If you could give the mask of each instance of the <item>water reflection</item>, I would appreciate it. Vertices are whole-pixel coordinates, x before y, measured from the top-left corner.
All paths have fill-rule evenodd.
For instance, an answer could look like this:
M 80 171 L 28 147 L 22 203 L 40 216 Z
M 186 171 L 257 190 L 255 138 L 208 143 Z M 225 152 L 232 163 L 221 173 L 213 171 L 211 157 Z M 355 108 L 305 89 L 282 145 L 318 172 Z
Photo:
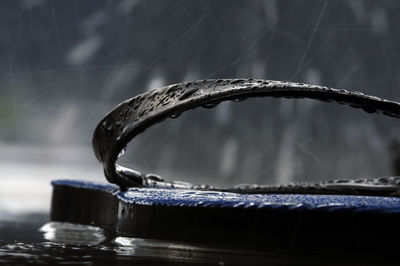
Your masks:
M 157 240 L 136 238 L 118 237 L 113 242 L 118 245 L 114 249 L 119 256 L 131 256 L 166 259 L 173 261 L 200 263 L 212 262 L 218 265 L 222 265 L 234 263 L 241 263 L 245 264 L 265 261 L 267 257 L 271 258 L 273 257 L 271 253 L 258 253 L 247 250 L 242 250 L 204 246 L 193 245 L 185 243 L 177 243 Z
M 85 258 L 91 258 L 90 253 L 95 252 L 97 256 L 106 254 L 110 259 L 110 256 L 117 260 L 136 259 L 140 258 L 144 259 L 193 263 L 204 263 L 211 262 L 223 265 L 230 262 L 240 262 L 245 263 L 259 261 L 267 255 L 253 252 L 206 246 L 193 245 L 185 243 L 181 243 L 149 239 L 121 237 L 111 237 L 101 228 L 93 226 L 61 222 L 48 222 L 38 230 L 43 233 L 43 238 L 49 241 L 36 246 L 19 243 L 7 246 L 12 250 L 18 249 L 25 252 L 31 258 L 38 259 L 37 255 L 32 254 L 28 252 L 36 249 L 52 250 L 53 251 L 59 249 L 65 254 L 69 252 L 74 253 L 83 251 L 88 253 Z
M 130 265 L 134 264 L 153 265 L 186 265 L 190 264 L 213 265 L 283 265 L 318 265 L 322 264 L 336 265 L 340 264 L 349 265 L 397 265 L 390 262 L 358 259 L 316 256 L 274 252 L 253 252 L 249 250 L 240 250 L 232 248 L 206 246 L 157 240 L 122 237 L 113 237 L 108 231 L 97 227 L 67 223 L 48 222 L 43 225 L 43 220 L 49 219 L 44 215 L 36 218 L 31 214 L 13 223 L 0 219 L 0 264 L 8 265 L 45 264 L 56 265 L 60 264 L 81 265 Z M 21 226 L 25 228 L 24 234 L 20 234 Z M 6 237 L 8 232 L 9 238 Z
M 104 232 L 104 230 L 98 227 L 77 224 L 67 223 L 53 222 L 49 222 L 42 226 L 39 230 L 44 233 L 43 235 L 44 239 L 51 241 L 74 245 L 86 245 L 84 246 L 98 245 L 103 242 L 106 238 Z

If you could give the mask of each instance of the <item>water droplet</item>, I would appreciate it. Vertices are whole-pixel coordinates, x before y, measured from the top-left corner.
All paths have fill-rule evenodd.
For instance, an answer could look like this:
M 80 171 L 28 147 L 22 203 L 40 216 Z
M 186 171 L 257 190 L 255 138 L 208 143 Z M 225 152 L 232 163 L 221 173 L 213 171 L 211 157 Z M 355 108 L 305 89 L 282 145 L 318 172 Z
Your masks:
M 180 113 L 176 113 L 171 115 L 170 114 L 170 118 L 174 118 L 172 119 L 177 118 L 182 114 Z
M 247 97 L 240 97 L 232 99 L 232 101 L 237 102 L 241 102 L 247 99 Z
M 243 79 L 236 79 L 231 81 L 230 80 L 230 84 L 235 84 L 240 83 L 246 81 Z
M 146 177 L 147 178 L 151 180 L 158 181 L 164 181 L 162 177 L 158 175 L 154 174 L 147 174 Z
M 216 106 L 221 102 L 219 101 L 215 101 L 207 103 L 201 106 L 204 108 L 208 108 L 206 109 L 212 108 Z
M 180 89 L 180 85 L 178 84 L 174 85 L 172 85 L 167 91 L 167 93 L 170 93 L 176 91 Z
M 375 113 L 376 111 L 376 109 L 372 107 L 362 107 L 363 110 L 368 113 Z
M 127 147 L 126 145 L 120 152 L 118 155 L 118 159 L 119 158 L 123 155 L 125 154 Z
M 179 98 L 179 100 L 183 100 L 186 99 L 196 92 L 198 89 L 199 88 L 195 88 L 188 90 L 183 93 Z

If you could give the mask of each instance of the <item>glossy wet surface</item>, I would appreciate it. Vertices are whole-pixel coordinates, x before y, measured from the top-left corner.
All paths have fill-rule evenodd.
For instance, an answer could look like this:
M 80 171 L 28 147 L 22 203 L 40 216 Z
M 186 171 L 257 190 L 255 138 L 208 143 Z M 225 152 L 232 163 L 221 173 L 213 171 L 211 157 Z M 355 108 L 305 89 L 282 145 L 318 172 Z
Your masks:
M 350 258 L 350 254 L 343 256 L 324 256 L 313 254 L 299 254 L 276 252 L 257 253 L 247 250 L 239 250 L 228 248 L 199 246 L 187 244 L 112 236 L 101 228 L 89 226 L 77 225 L 65 223 L 49 223 L 47 213 L 16 214 L 2 212 L 0 223 L 0 263 L 6 265 L 47 264 L 80 265 L 154 265 L 163 264 L 174 265 L 178 264 L 213 265 L 250 265 L 254 264 L 261 265 L 317 265 L 321 263 L 335 265 L 339 264 L 350 265 L 374 265 L 391 264 L 391 262 L 377 259 Z
M 161 263 L 182 264 L 180 263 L 221 265 L 254 263 L 258 264 L 265 261 L 267 254 L 258 254 L 247 251 L 240 251 L 190 245 L 184 245 L 177 243 L 170 243 L 154 240 L 148 240 L 110 236 L 102 229 L 97 227 L 63 223 L 49 223 L 47 215 L 41 214 L 12 215 L 8 214 L 10 219 L 3 219 L 0 224 L 0 234 L 2 238 L 0 245 L 0 263 L 7 264 L 68 264 L 97 265 L 127 265 L 133 263 L 156 264 Z

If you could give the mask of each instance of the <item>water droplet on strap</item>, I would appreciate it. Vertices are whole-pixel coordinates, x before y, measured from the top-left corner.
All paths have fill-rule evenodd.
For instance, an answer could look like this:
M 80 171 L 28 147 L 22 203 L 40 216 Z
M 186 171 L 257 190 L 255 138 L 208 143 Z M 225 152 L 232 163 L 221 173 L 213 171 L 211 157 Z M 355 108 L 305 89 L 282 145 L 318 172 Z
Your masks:
M 375 113 L 376 111 L 376 109 L 372 107 L 362 107 L 363 110 L 368 113 Z
M 212 108 L 216 106 L 221 102 L 219 101 L 215 101 L 207 103 L 201 106 L 204 108 L 208 108 L 206 109 Z
M 231 81 L 230 80 L 230 84 L 234 84 L 241 83 L 245 81 L 244 79 L 235 79 Z
M 188 90 L 183 93 L 179 98 L 179 100 L 184 100 L 188 98 L 194 94 L 198 89 L 199 88 L 195 88 Z
M 170 118 L 177 118 L 182 114 L 180 113 L 177 113 L 170 115 Z
M 238 97 L 233 99 L 232 100 L 232 101 L 237 102 L 241 102 L 247 99 L 247 97 Z
M 162 177 L 158 175 L 154 174 L 147 174 L 146 177 L 147 178 L 154 181 L 159 181 L 163 182 L 164 181 Z
M 118 159 L 119 158 L 123 155 L 125 154 L 127 147 L 126 145 L 120 152 L 118 155 Z

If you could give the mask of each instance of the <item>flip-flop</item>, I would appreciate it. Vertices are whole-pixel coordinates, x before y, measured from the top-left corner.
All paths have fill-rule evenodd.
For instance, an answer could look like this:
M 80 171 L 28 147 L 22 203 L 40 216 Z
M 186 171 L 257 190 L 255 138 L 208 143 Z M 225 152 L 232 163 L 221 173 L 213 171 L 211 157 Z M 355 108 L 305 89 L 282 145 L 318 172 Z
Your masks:
M 225 100 L 241 101 L 249 97 L 262 97 L 311 98 L 328 102 L 332 101 L 362 109 L 369 113 L 377 112 L 394 117 L 400 118 L 400 103 L 360 93 L 304 84 L 268 80 L 236 79 L 232 80 L 206 80 L 177 84 L 143 93 L 120 104 L 102 119 L 94 132 L 93 147 L 96 157 L 103 165 L 106 178 L 111 184 L 99 184 L 68 180 L 54 181 L 51 217 L 52 221 L 64 221 L 102 226 L 120 235 L 135 237 L 228 246 L 236 246 L 259 250 L 283 250 L 345 254 L 352 253 L 370 256 L 396 253 L 396 245 L 384 244 L 399 237 L 396 226 L 400 221 L 399 177 L 349 180 L 335 180 L 314 184 L 258 185 L 229 187 L 215 187 L 164 180 L 155 174 L 145 174 L 116 164 L 117 159 L 129 141 L 152 125 L 170 117 L 176 117 L 183 112 L 200 106 L 210 108 Z

